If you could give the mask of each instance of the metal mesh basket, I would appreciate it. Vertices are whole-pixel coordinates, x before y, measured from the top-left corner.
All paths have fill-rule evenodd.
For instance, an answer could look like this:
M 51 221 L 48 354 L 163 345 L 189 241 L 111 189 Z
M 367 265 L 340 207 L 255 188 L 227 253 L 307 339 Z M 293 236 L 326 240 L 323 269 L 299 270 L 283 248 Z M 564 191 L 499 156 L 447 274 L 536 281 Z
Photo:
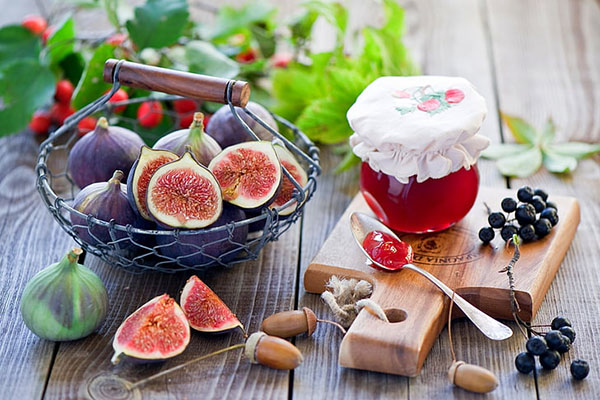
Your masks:
M 104 80 L 114 83 L 111 90 L 70 117 L 41 144 L 36 168 L 37 178 L 37 188 L 47 208 L 65 231 L 84 249 L 111 264 L 135 273 L 150 271 L 172 273 L 184 270 L 201 270 L 216 266 L 228 266 L 257 258 L 261 250 L 268 242 L 276 240 L 301 216 L 304 206 L 316 189 L 316 177 L 321 173 L 318 149 L 297 127 L 277 115 L 271 114 L 290 133 L 291 140 L 274 129 L 245 107 L 249 91 L 245 82 L 226 80 L 142 65 L 123 61 L 110 60 L 106 63 Z M 264 207 L 261 214 L 224 225 L 195 230 L 177 229 L 173 230 L 143 229 L 128 225 L 120 225 L 113 220 L 105 221 L 75 210 L 71 205 L 78 189 L 67 172 L 66 160 L 68 152 L 78 137 L 78 122 L 89 115 L 104 115 L 114 124 L 120 122 L 126 125 L 131 122 L 115 113 L 115 108 L 127 104 L 137 103 L 151 99 L 167 103 L 182 96 L 228 104 L 236 120 L 254 140 L 260 140 L 242 119 L 236 106 L 244 106 L 242 110 L 273 135 L 274 140 L 291 151 L 306 169 L 309 181 L 303 188 L 286 169 L 282 168 L 283 174 L 295 187 L 293 196 L 287 203 L 275 208 Z M 122 84 L 129 86 L 164 92 L 160 94 L 155 92 L 148 98 L 137 98 L 117 103 L 108 101 Z M 296 206 L 291 214 L 283 216 L 278 212 L 292 205 Z M 256 232 L 247 236 L 238 233 L 252 227 Z M 73 216 L 82 218 L 82 223 L 72 224 Z M 226 249 L 223 253 L 214 249 Z M 111 238 L 104 241 L 102 236 Z

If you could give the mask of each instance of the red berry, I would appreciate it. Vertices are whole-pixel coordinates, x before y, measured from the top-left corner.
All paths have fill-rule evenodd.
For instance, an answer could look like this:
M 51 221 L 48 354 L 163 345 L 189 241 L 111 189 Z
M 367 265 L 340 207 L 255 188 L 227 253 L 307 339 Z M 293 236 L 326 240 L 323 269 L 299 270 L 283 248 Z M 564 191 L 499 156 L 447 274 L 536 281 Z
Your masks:
M 89 132 L 95 129 L 97 123 L 97 119 L 93 117 L 89 116 L 84 118 L 78 123 L 78 135 L 81 137 L 88 133 Z
M 66 80 L 61 80 L 56 83 L 55 98 L 59 103 L 65 104 L 69 104 L 71 100 L 72 95 L 74 91 L 74 86 L 70 81 Z
M 142 103 L 138 109 L 137 114 L 137 118 L 139 123 L 142 127 L 150 129 L 155 127 L 161 122 L 163 114 L 162 113 L 162 106 L 160 102 L 156 101 L 147 101 Z
M 430 99 L 418 104 L 417 108 L 422 111 L 432 111 L 438 108 L 441 104 L 439 100 L 435 99 Z
M 247 64 L 256 61 L 258 55 L 256 50 L 252 48 L 247 49 L 241 52 L 236 55 L 236 60 L 241 63 Z
M 71 104 L 54 103 L 50 110 L 50 115 L 52 122 L 61 125 L 64 123 L 65 119 L 71 115 L 75 112 L 74 108 L 69 105 Z
M 461 102 L 464 98 L 464 94 L 461 90 L 457 89 L 450 89 L 445 92 L 445 100 L 449 103 L 457 103 Z
M 118 102 L 125 101 L 129 99 L 129 97 L 126 91 L 122 89 L 118 89 L 108 101 L 114 103 Z M 119 113 L 123 112 L 126 108 L 127 106 L 125 105 L 115 107 L 114 112 Z M 103 94 L 107 94 L 111 90 L 108 90 Z
M 292 60 L 292 55 L 288 53 L 275 53 L 271 59 L 271 61 L 273 66 L 279 68 L 286 68 Z
M 42 16 L 36 15 L 27 15 L 22 19 L 21 25 L 36 35 L 39 35 L 46 30 L 47 26 L 47 21 Z
M 43 110 L 37 110 L 34 114 L 29 124 L 29 128 L 37 135 L 43 135 L 47 134 L 50 127 L 51 121 L 50 112 Z
M 108 37 L 105 41 L 105 42 L 114 46 L 120 46 L 127 39 L 127 35 L 123 33 L 117 32 Z
M 185 114 L 196 111 L 197 107 L 197 104 L 194 100 L 190 99 L 178 99 L 173 102 L 173 107 L 177 114 Z
M 43 44 L 45 45 L 50 37 L 54 32 L 55 28 L 54 26 L 48 26 L 43 32 L 41 37 L 42 41 Z

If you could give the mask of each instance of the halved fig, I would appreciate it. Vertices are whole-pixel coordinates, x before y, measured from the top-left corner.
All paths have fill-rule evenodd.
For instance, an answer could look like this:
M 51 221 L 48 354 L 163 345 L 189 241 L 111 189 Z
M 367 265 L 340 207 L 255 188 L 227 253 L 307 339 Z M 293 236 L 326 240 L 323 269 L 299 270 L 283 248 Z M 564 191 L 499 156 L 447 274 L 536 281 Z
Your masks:
M 218 181 L 222 191 L 224 200 L 245 209 L 255 209 L 268 204 L 274 200 L 280 188 L 282 179 L 281 167 L 273 145 L 269 142 L 263 141 L 242 142 L 226 148 L 214 158 L 208 166 Z
M 161 150 L 155 150 L 144 145 L 141 149 L 139 156 L 133 165 L 130 171 L 127 182 L 127 187 L 128 199 L 133 209 L 142 217 L 147 220 L 153 220 L 148 212 L 146 202 L 146 194 L 151 177 L 158 168 L 167 163 L 177 160 L 179 156 L 171 151 Z
M 147 209 L 152 218 L 165 227 L 193 229 L 203 228 L 215 222 L 219 217 L 222 211 L 222 196 L 219 184 L 211 172 L 196 161 L 190 152 L 186 152 L 180 159 L 166 164 L 158 168 L 149 181 L 146 198 Z
M 298 183 L 301 187 L 305 187 L 308 181 L 308 177 L 306 172 L 291 152 L 281 145 L 274 145 L 276 153 L 281 163 Z M 295 186 L 287 176 L 283 175 L 283 179 L 281 189 L 279 193 L 269 207 L 271 208 L 275 208 L 283 205 L 291 199 L 294 192 Z M 295 202 L 284 209 L 279 211 L 279 215 L 283 216 L 290 215 L 296 208 L 296 202 Z
M 193 275 L 188 280 L 182 291 L 180 302 L 184 313 L 188 320 L 190 326 L 194 329 L 201 332 L 218 333 L 224 332 L 239 327 L 243 329 L 243 325 L 221 299 L 204 283 L 197 276 Z
M 115 353 L 111 360 L 113 364 L 117 364 L 124 355 L 139 361 L 161 361 L 176 356 L 185 350 L 190 340 L 190 328 L 185 315 L 175 300 L 166 294 L 154 298 L 139 308 L 121 324 L 116 333 L 113 342 L 113 346 Z

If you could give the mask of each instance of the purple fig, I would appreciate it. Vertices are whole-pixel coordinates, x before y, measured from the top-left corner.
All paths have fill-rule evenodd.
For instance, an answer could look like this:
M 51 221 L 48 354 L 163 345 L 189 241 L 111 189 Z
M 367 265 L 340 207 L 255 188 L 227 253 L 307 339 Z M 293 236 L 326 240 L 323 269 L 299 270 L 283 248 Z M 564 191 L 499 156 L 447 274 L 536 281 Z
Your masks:
M 97 182 L 105 182 L 110 179 L 115 170 L 121 170 L 126 176 L 135 161 L 144 142 L 138 134 L 132 131 L 121 127 L 109 126 L 106 118 L 101 117 L 94 130 L 88 133 L 75 144 L 69 154 L 68 161 L 68 171 L 74 182 L 81 188 Z
M 234 116 L 229 106 L 225 105 L 212 115 L 207 125 L 207 131 L 219 144 L 223 148 L 243 142 L 254 140 Z M 242 119 L 261 140 L 271 141 L 274 137 L 269 131 L 247 114 L 246 114 L 242 108 L 236 107 L 236 110 Z M 269 112 L 259 104 L 254 102 L 249 102 L 246 107 L 247 109 L 255 114 L 268 125 L 274 129 L 277 129 L 277 124 Z
M 207 166 L 214 157 L 222 150 L 218 143 L 212 137 L 205 133 L 203 124 L 204 116 L 202 113 L 198 112 L 194 114 L 193 122 L 188 129 L 183 129 L 172 132 L 158 140 L 153 147 L 153 149 L 160 150 L 168 150 L 182 157 L 189 146 L 194 157 L 200 164 Z

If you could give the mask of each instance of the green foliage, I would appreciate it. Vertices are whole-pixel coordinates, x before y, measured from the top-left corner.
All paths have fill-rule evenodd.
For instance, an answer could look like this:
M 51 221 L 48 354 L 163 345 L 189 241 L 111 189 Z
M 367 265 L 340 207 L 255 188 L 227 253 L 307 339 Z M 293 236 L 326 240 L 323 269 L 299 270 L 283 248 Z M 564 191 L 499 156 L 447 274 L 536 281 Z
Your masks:
M 188 8 L 186 0 L 148 0 L 144 5 L 136 7 L 134 13 L 134 18 L 126 22 L 126 27 L 132 40 L 140 50 L 148 47 L 153 48 L 160 48 L 172 45 L 179 39 L 187 23 L 189 15 Z
M 25 59 L 38 59 L 41 47 L 39 38 L 23 27 L 14 25 L 11 25 L 0 28 L 0 68 L 2 68 L 16 60 Z
M 111 87 L 111 84 L 105 83 L 102 78 L 105 60 L 114 57 L 114 46 L 107 44 L 101 44 L 94 52 L 91 58 L 88 62 L 81 78 L 75 90 L 72 100 L 72 104 L 76 109 L 80 109 L 89 103 L 98 98 Z
M 72 17 L 67 17 L 56 28 L 56 29 L 49 38 L 46 45 L 45 51 L 47 51 L 47 57 L 50 65 L 56 65 L 66 57 L 73 52 L 74 48 L 75 29 Z
M 552 119 L 548 120 L 542 131 L 538 131 L 526 121 L 518 117 L 502 114 L 502 118 L 519 144 L 493 144 L 481 154 L 485 158 L 497 160 L 497 167 L 503 175 L 523 178 L 531 175 L 537 171 L 543 164 L 548 171 L 555 173 L 564 173 L 571 172 L 576 169 L 578 160 L 588 157 L 600 152 L 600 144 L 591 144 L 579 142 L 554 143 L 556 129 Z
M 239 73 L 240 69 L 238 64 L 217 50 L 211 43 L 197 40 L 186 43 L 185 50 L 185 57 L 188 63 L 190 72 L 226 78 L 233 78 Z
M 210 27 L 206 27 L 202 32 L 204 37 L 211 40 L 215 40 L 222 39 L 237 33 L 244 33 L 248 31 L 249 27 L 258 24 L 268 25 L 272 20 L 277 10 L 263 1 L 251 2 L 238 9 L 228 6 L 224 6 L 219 9 L 215 23 Z

